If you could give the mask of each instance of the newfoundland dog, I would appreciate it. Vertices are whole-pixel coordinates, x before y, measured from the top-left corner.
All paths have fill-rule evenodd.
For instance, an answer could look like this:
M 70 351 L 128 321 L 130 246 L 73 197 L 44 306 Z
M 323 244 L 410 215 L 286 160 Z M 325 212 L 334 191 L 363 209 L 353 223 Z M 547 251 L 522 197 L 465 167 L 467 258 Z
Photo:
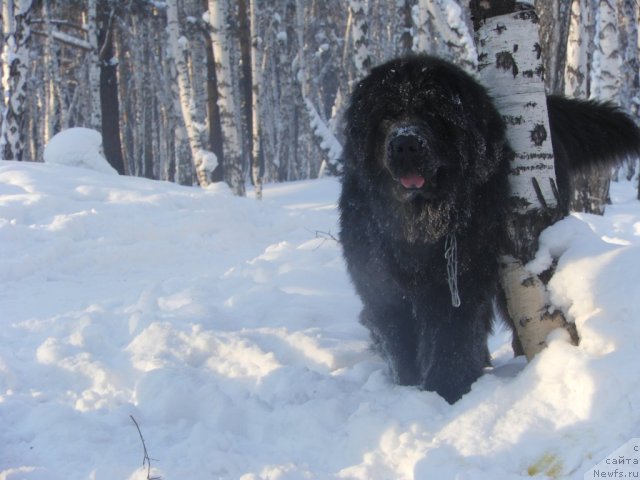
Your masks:
M 498 258 L 504 236 L 503 219 L 507 202 L 510 149 L 506 141 L 504 121 L 484 88 L 461 69 L 443 60 L 425 55 L 394 60 L 373 69 L 355 88 L 346 117 L 346 139 L 340 202 L 340 237 L 350 275 L 362 302 L 361 322 L 369 329 L 375 347 L 387 360 L 395 382 L 434 391 L 451 403 L 463 396 L 489 363 L 487 340 L 492 321 L 492 303 L 498 292 Z M 563 210 L 568 211 L 572 173 L 589 164 L 610 162 L 640 152 L 640 134 L 630 119 L 610 105 L 549 97 L 548 104 L 553 143 L 556 156 L 556 174 Z

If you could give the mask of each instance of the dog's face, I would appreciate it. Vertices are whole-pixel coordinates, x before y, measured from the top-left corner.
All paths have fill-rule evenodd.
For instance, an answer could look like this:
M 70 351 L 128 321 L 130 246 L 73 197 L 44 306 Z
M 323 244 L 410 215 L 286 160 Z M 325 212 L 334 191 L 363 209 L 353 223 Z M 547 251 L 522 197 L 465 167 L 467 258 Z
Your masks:
M 348 122 L 347 137 L 362 161 L 358 168 L 366 168 L 372 174 L 385 176 L 393 181 L 393 188 L 401 201 L 423 196 L 426 200 L 439 198 L 458 183 L 461 176 L 472 182 L 485 180 L 498 163 L 496 148 L 501 149 L 504 143 L 504 129 L 502 121 L 483 88 L 471 77 L 455 66 L 431 57 L 413 57 L 393 61 L 373 69 L 370 75 L 361 82 L 353 93 L 351 106 L 347 114 Z
M 379 153 L 374 157 L 378 163 L 377 167 L 388 177 L 387 182 L 397 200 L 404 202 L 419 199 L 429 202 L 435 202 L 442 199 L 455 190 L 455 179 L 461 175 L 465 162 L 455 150 L 455 126 L 435 118 L 428 122 L 414 115 L 408 115 L 396 120 L 387 119 L 377 147 Z

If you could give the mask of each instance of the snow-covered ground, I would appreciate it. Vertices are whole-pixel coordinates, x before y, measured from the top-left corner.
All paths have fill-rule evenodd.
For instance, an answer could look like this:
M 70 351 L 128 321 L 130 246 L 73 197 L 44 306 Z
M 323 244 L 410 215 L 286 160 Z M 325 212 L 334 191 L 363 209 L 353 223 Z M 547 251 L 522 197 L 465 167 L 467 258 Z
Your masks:
M 583 478 L 584 472 L 640 432 L 640 208 L 631 183 L 613 185 L 614 203 L 603 218 L 576 214 L 546 231 L 536 265 L 541 268 L 552 255 L 560 255 L 558 271 L 551 284 L 555 301 L 575 320 L 583 340 L 579 348 L 568 345 L 560 334 L 530 365 L 510 358 L 509 334 L 499 328 L 491 343 L 497 367 L 481 378 L 461 401 L 451 407 L 436 394 L 391 384 L 384 363 L 368 350 L 368 333 L 358 323 L 359 302 L 348 279 L 336 240 L 338 183 L 333 179 L 267 186 L 262 202 L 234 197 L 223 185 L 203 190 L 59 165 L 0 162 L 0 480 L 144 479 L 143 446 L 132 417 L 140 427 L 152 463 L 151 475 L 165 479 L 458 479 Z

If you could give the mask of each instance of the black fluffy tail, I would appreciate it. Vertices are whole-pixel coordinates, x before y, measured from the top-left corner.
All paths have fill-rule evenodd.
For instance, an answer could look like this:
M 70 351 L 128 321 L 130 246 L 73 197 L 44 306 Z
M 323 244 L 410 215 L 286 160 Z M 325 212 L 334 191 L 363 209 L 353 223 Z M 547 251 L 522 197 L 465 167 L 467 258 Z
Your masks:
M 610 103 L 574 100 L 551 95 L 548 99 L 548 107 L 552 141 L 555 156 L 556 178 L 559 194 L 560 207 L 565 214 L 571 210 L 602 214 L 605 204 L 609 203 L 609 186 L 612 167 L 619 165 L 626 160 L 640 158 L 640 131 L 633 121 L 619 109 Z
M 577 171 L 594 166 L 616 165 L 628 159 L 640 157 L 640 131 L 636 125 L 629 117 L 613 104 L 578 100 L 557 96 L 548 96 L 548 107 L 553 146 L 556 157 L 571 171 Z

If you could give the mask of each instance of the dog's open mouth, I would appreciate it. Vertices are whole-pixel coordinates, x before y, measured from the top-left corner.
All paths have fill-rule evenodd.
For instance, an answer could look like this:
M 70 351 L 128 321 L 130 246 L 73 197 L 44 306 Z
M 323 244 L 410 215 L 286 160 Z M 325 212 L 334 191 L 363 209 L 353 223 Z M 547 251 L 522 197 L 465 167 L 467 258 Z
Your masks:
M 406 189 L 419 189 L 423 187 L 425 183 L 425 178 L 418 174 L 410 174 L 400 177 L 399 180 L 400 184 Z

